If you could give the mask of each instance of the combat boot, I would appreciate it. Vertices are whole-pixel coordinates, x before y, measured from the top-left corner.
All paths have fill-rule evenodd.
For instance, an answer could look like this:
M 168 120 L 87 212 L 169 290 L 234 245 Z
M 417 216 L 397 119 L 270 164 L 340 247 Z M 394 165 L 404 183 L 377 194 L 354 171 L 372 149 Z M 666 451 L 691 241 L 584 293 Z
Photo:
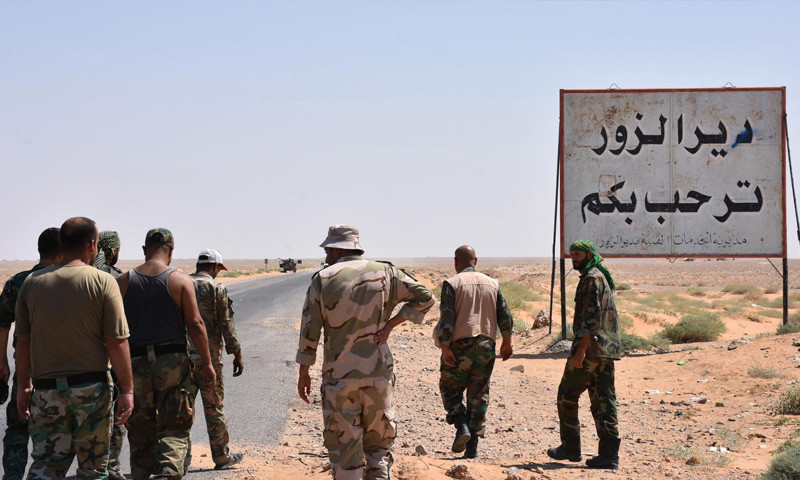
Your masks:
M 478 447 L 479 437 L 474 433 L 470 432 L 471 436 L 470 440 L 466 443 L 466 450 L 463 458 L 472 459 L 477 458 L 478 454 Z
M 459 453 L 464 451 L 468 441 L 470 441 L 471 437 L 465 415 L 461 414 L 454 417 L 453 423 L 456 429 L 455 439 L 452 445 L 452 452 Z
M 567 460 L 573 462 L 578 462 L 582 461 L 582 457 L 580 449 L 576 450 L 569 450 L 563 447 L 563 445 L 559 445 L 558 447 L 552 447 L 547 450 L 547 455 L 551 458 L 557 460 Z
M 602 445 L 597 456 L 586 461 L 587 467 L 595 469 L 608 469 L 617 470 L 619 467 L 619 451 L 621 440 L 620 438 L 608 438 L 601 442 Z

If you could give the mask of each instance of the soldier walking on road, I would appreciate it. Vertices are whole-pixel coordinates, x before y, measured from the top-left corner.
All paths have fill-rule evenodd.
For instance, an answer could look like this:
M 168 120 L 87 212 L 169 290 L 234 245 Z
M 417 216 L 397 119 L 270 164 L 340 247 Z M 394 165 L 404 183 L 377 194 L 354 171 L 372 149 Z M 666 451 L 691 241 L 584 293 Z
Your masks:
M 112 390 L 109 362 L 117 374 L 122 391 L 117 401 L 116 421 L 121 424 L 129 417 L 133 406 L 131 373 L 128 343 L 129 334 L 119 289 L 113 278 L 92 267 L 97 251 L 98 232 L 95 223 L 87 218 L 80 217 L 67 220 L 61 227 L 60 236 L 63 257 L 60 263 L 32 273 L 21 287 L 16 307 L 17 373 L 20 382 L 16 406 L 22 418 L 28 420 L 33 447 L 33 464 L 28 475 L 28 480 L 63 479 L 76 455 L 78 464 L 77 477 L 83 479 L 106 479 L 109 439 L 113 415 Z
M 574 338 L 571 351 L 559 387 L 557 401 L 560 426 L 561 445 L 546 450 L 549 457 L 557 460 L 582 461 L 579 417 L 578 416 L 579 397 L 585 390 L 589 390 L 591 409 L 599 439 L 598 455 L 586 461 L 586 465 L 591 468 L 617 469 L 619 465 L 620 436 L 619 438 L 615 386 L 615 361 L 620 359 L 621 347 L 620 331 L 614 296 L 615 285 L 609 272 L 601 263 L 603 259 L 595 250 L 594 244 L 590 241 L 578 240 L 569 247 L 574 270 L 580 271 L 580 280 L 576 289 L 573 328 Z
M 513 318 L 499 287 L 498 281 L 476 271 L 477 258 L 473 247 L 463 245 L 455 251 L 454 263 L 457 274 L 443 283 L 440 302 L 440 320 L 434 331 L 434 338 L 442 351 L 441 364 L 440 392 L 449 424 L 455 425 L 456 433 L 451 451 L 458 453 L 465 451 L 464 458 L 476 458 L 479 438 L 485 436 L 485 417 L 489 400 L 489 384 L 495 361 L 495 342 L 498 326 L 502 335 L 501 356 L 504 361 L 511 357 L 513 353 L 511 338 L 513 325 Z M 463 402 L 466 389 L 466 408 Z
M 393 401 L 394 376 L 392 355 L 386 342 L 393 328 L 407 320 L 419 324 L 436 301 L 427 288 L 391 264 L 364 260 L 357 229 L 347 225 L 334 225 L 329 228 L 327 238 L 320 246 L 324 248 L 329 266 L 313 276 L 303 308 L 299 347 L 296 360 L 300 365 L 298 380 L 298 395 L 308 403 L 311 386 L 309 367 L 314 364 L 321 331 L 326 335 L 322 373 L 322 403 L 324 423 L 324 443 L 329 452 L 334 480 L 389 480 L 393 458 L 390 450 L 396 435 Z M 395 305 L 406 302 L 396 315 L 392 317 Z M 361 476 L 366 458 L 366 476 Z
M 199 254 L 196 266 L 196 272 L 190 276 L 194 283 L 197 303 L 207 331 L 210 354 L 216 377 L 216 385 L 213 391 L 200 390 L 213 462 L 217 470 L 228 469 L 242 461 L 243 454 L 229 452 L 229 437 L 223 405 L 224 397 L 222 354 L 223 338 L 227 354 L 234 354 L 233 369 L 233 377 L 243 374 L 243 364 L 241 348 L 237 337 L 233 317 L 232 302 L 229 298 L 227 288 L 215 280 L 220 271 L 228 269 L 224 266 L 222 255 L 216 249 L 206 249 Z M 195 365 L 192 374 L 192 389 L 189 394 L 193 405 L 198 391 L 202 386 L 202 359 L 190 343 L 190 355 Z M 191 464 L 191 438 L 185 462 L 185 472 Z
M 93 266 L 100 270 L 110 274 L 116 279 L 124 272 L 115 266 L 118 260 L 121 244 L 119 234 L 115 231 L 104 230 L 99 233 L 98 254 Z M 109 457 L 108 470 L 110 480 L 126 480 L 120 469 L 120 457 L 127 431 L 124 424 L 120 425 L 115 424 L 112 431 L 109 450 Z M 120 389 L 115 374 L 112 370 L 112 375 L 116 388 Z
M 10 329 L 15 320 L 15 309 L 19 291 L 26 278 L 32 273 L 57 263 L 61 262 L 60 229 L 56 227 L 46 229 L 39 235 L 38 242 L 39 262 L 30 270 L 18 273 L 7 280 L 0 296 L 0 381 L 7 382 L 10 375 L 10 370 L 6 354 Z M 17 403 L 16 399 L 19 386 L 19 381 L 15 373 L 6 411 L 7 426 L 3 441 L 3 480 L 21 480 L 24 475 L 28 460 L 28 447 L 29 439 L 28 422 L 23 419 L 17 411 Z M 16 352 L 16 337 L 13 342 L 13 347 Z
M 210 390 L 214 388 L 215 376 L 210 357 L 205 325 L 198 310 L 193 283 L 189 276 L 178 272 L 169 266 L 174 248 L 174 236 L 166 228 L 156 228 L 147 232 L 144 247 L 145 263 L 119 276 L 119 282 L 131 333 L 130 344 L 135 408 L 127 424 L 131 456 L 131 471 L 133 480 L 147 480 L 151 478 L 180 479 L 184 473 L 184 463 L 193 416 L 193 409 L 190 396 L 191 386 L 191 370 L 186 341 L 187 330 L 202 360 L 203 387 Z

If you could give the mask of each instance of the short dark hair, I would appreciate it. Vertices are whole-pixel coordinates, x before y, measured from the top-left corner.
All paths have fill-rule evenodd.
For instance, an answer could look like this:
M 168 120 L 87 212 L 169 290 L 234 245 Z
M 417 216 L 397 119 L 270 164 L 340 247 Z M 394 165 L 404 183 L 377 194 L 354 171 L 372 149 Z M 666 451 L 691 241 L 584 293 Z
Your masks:
M 61 251 L 60 229 L 57 227 L 52 227 L 43 231 L 38 238 L 38 251 L 41 258 L 51 259 L 58 256 Z
M 98 232 L 95 222 L 89 218 L 83 217 L 73 217 L 64 222 L 61 227 L 60 234 L 61 247 L 63 252 L 76 252 L 86 247 L 91 241 L 96 239 Z

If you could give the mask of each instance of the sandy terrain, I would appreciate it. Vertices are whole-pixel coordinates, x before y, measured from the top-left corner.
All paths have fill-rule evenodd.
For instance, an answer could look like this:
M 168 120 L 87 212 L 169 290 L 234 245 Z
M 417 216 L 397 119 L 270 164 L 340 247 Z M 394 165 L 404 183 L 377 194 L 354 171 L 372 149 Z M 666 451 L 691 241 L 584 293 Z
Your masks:
M 679 320 L 685 302 L 706 302 L 707 310 L 719 313 L 729 329 L 715 342 L 671 346 L 671 353 L 631 352 L 617 364 L 617 387 L 622 445 L 620 471 L 589 471 L 580 464 L 551 462 L 544 450 L 559 443 L 555 395 L 565 358 L 543 353 L 550 341 L 546 327 L 514 335 L 515 355 L 510 361 L 496 363 L 487 422 L 487 438 L 480 442 L 478 460 L 462 460 L 449 451 L 453 428 L 446 424 L 438 392 L 438 352 L 430 337 L 439 313 L 437 304 L 421 326 L 401 325 L 389 340 L 396 361 L 396 398 L 398 430 L 394 479 L 447 479 L 446 472 L 456 464 L 464 464 L 476 479 L 506 479 L 508 469 L 517 468 L 523 479 L 621 478 L 648 479 L 754 478 L 765 470 L 775 449 L 800 427 L 800 417 L 772 415 L 769 409 L 788 386 L 800 376 L 800 354 L 790 335 L 772 336 L 779 323 L 781 279 L 767 260 L 741 259 L 734 261 L 669 262 L 665 260 L 607 260 L 617 285 L 628 284 L 631 289 L 618 292 L 618 310 L 633 319 L 629 332 L 645 336 Z M 223 478 L 264 479 L 330 478 L 322 440 L 322 419 L 318 393 L 310 406 L 295 398 L 281 446 L 235 445 L 247 454 L 244 466 Z M 549 305 L 550 261 L 518 261 L 480 264 L 478 269 L 504 281 L 515 281 L 530 286 L 540 296 L 514 315 L 529 325 L 540 309 Z M 433 289 L 451 274 L 450 261 L 430 261 L 427 268 L 424 261 L 395 261 L 399 265 L 411 265 L 409 271 Z M 585 395 L 581 404 L 584 454 L 597 451 L 594 427 Z M 760 294 L 749 297 L 724 292 L 726 284 L 738 283 L 760 287 Z M 749 367 L 773 368 L 781 376 L 766 380 L 748 375 Z M 577 275 L 574 271 L 567 278 L 567 307 L 571 307 Z M 212 467 L 210 458 L 198 451 L 197 466 Z M 312 371 L 313 389 L 318 391 L 320 360 Z M 642 306 L 659 295 L 665 299 L 663 304 Z M 792 281 L 792 308 L 800 303 Z M 731 451 L 721 454 L 708 450 L 721 447 Z M 552 334 L 559 335 L 558 314 Z M 692 401 L 693 397 L 707 397 L 707 403 Z M 686 465 L 692 454 L 700 463 Z M 790 270 L 800 267 L 800 261 L 791 261 Z M 737 340 L 735 349 L 728 350 L 732 340 Z M 523 372 L 511 370 L 521 365 Z

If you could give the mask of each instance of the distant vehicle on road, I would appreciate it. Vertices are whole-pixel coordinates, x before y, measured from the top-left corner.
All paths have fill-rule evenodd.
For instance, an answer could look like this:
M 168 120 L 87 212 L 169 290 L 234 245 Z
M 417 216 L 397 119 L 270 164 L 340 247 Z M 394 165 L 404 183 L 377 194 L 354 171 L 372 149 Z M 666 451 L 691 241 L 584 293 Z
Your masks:
M 285 259 L 279 259 L 279 266 L 284 274 L 289 271 L 296 272 L 298 264 L 302 264 L 302 260 L 295 260 L 291 258 Z

